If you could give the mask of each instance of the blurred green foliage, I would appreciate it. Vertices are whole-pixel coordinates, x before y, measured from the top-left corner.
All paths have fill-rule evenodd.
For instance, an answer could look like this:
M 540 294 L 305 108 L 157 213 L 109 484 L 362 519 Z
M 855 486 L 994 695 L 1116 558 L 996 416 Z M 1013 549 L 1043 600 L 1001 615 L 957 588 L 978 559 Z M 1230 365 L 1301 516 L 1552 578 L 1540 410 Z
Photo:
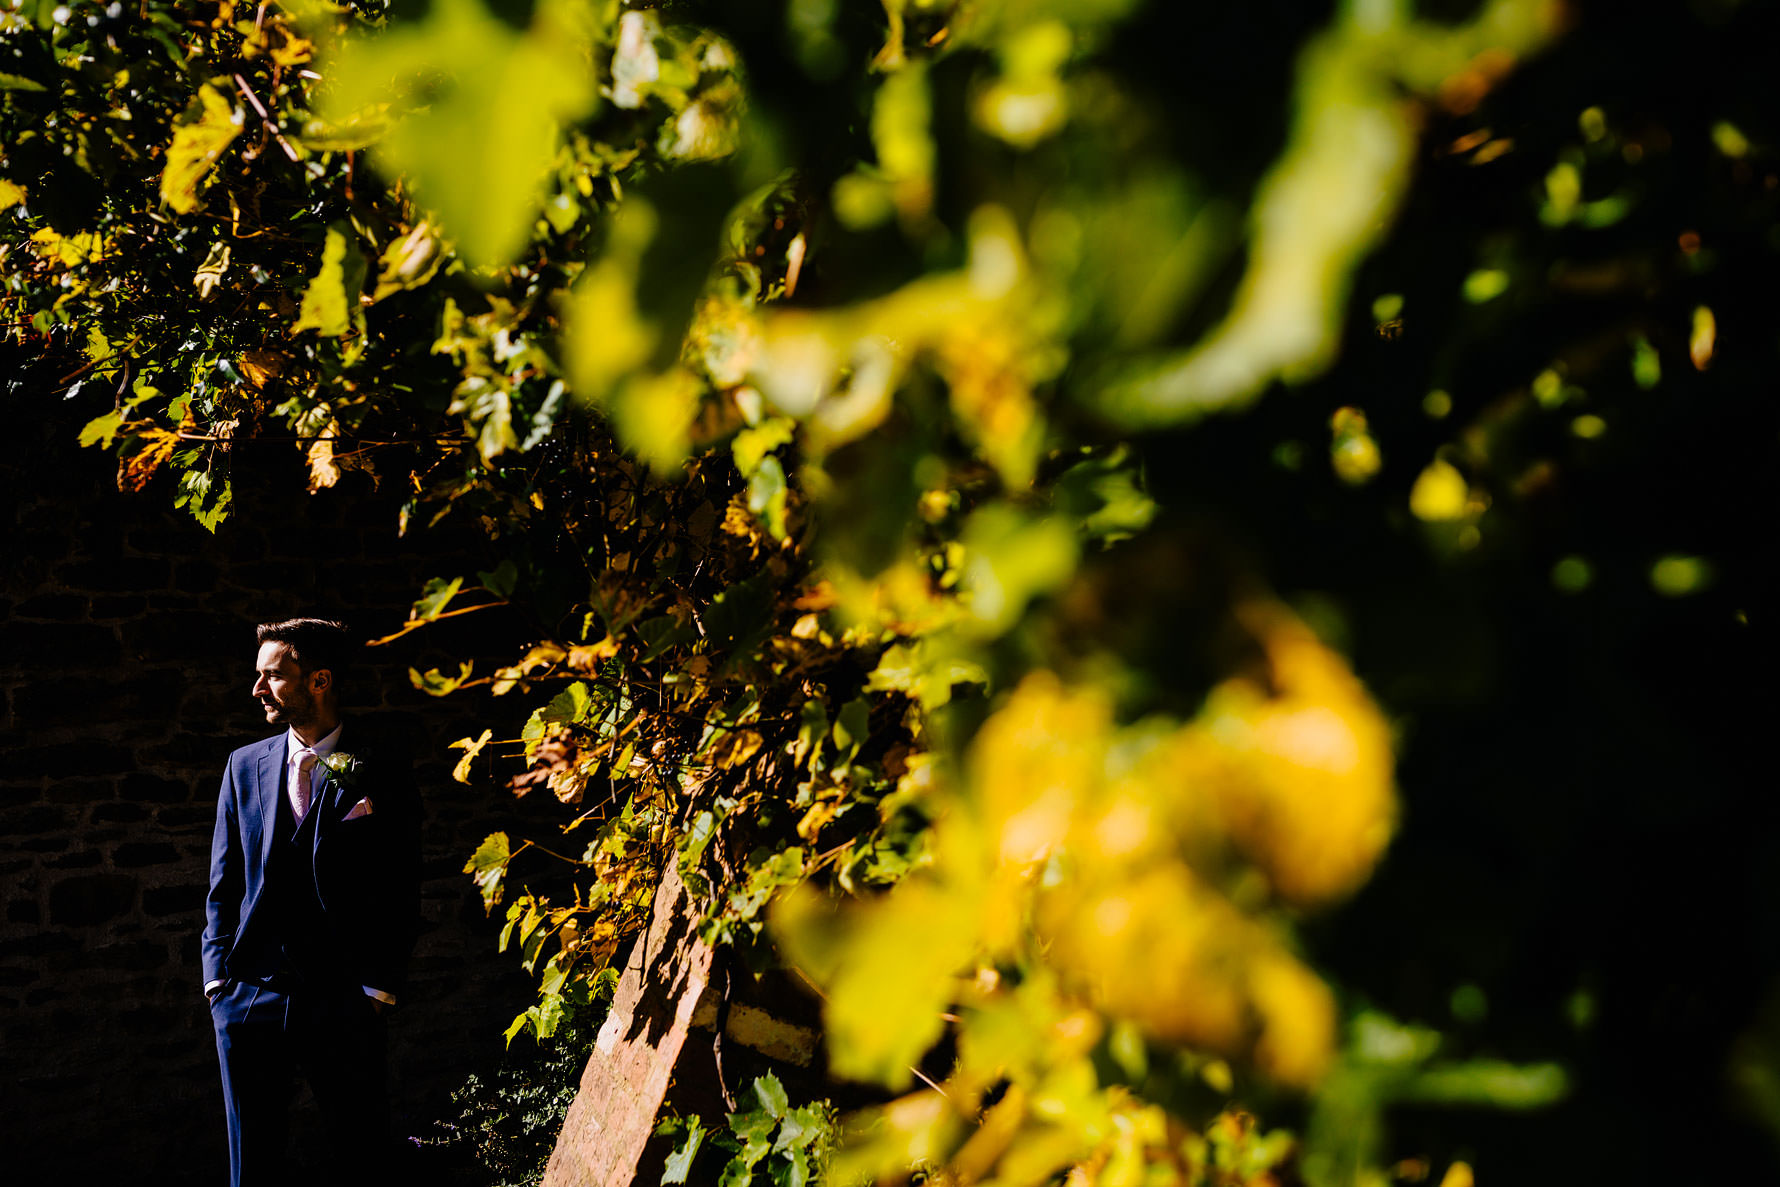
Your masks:
M 465 866 L 541 993 L 508 1033 L 551 1037 L 597 1004 L 668 860 L 705 904 L 701 933 L 821 986 L 830 1071 L 871 1086 L 828 1165 L 837 1181 L 1367 1184 L 1429 1177 L 1460 1187 L 1492 1156 L 1528 1174 L 1648 1166 L 1649 1133 L 1603 1151 L 1640 1026 L 1667 1035 L 1663 1066 L 1724 1079 L 1772 1127 L 1773 1044 L 1750 1028 L 1768 956 L 1735 957 L 1779 917 L 1756 906 L 1675 926 L 1674 902 L 1765 903 L 1752 890 L 1687 898 L 1722 872 L 1709 843 L 1658 879 L 1672 814 L 1724 830 L 1749 808 L 1730 791 L 1676 792 L 1713 754 L 1651 764 L 1640 743 L 1689 746 L 1617 653 L 1681 629 L 1728 654 L 1766 610 L 1746 533 L 1770 504 L 1775 429 L 1757 275 L 1774 252 L 1773 114 L 1757 94 L 1671 95 L 1662 33 L 1629 15 L 1543 0 L 1176 7 L 1116 0 L 790 0 L 782 4 L 436 1 L 431 7 L 19 5 L 0 17 L 0 259 L 13 345 L 56 358 L 81 443 L 115 450 L 123 489 L 164 481 L 207 529 L 226 517 L 241 444 L 281 439 L 301 449 L 312 490 L 372 477 L 411 492 L 403 530 L 456 516 L 481 525 L 505 559 L 488 573 L 437 577 L 397 634 L 504 605 L 532 624 L 506 667 L 410 673 L 432 695 L 484 686 L 532 706 L 520 738 L 464 737 L 456 777 L 562 802 L 558 836 L 490 836 Z M 725 1181 L 801 1178 L 791 1102 L 756 1083 L 763 1114 L 734 1121 Z M 1638 985 L 1673 986 L 1688 1019 L 1704 1008 L 1696 980 L 1652 971 L 1669 945 L 1748 979 L 1734 1010 L 1680 1026 L 1637 1012 Z M 1744 61 L 1773 19 L 1705 0 L 1671 19 L 1692 51 Z M 1760 829 L 1725 864 L 1761 892 Z M 1659 678 L 1697 693 L 1696 671 L 1651 643 Z M 532 890 L 528 862 L 572 869 L 568 894 Z M 687 1120 L 673 1164 L 687 1174 L 707 1126 Z M 1690 484 L 1710 469 L 1738 504 L 1703 502 Z M 1729 695 L 1706 725 L 1756 721 Z M 1750 1132 L 1721 1121 L 1721 1148 L 1747 1153 Z

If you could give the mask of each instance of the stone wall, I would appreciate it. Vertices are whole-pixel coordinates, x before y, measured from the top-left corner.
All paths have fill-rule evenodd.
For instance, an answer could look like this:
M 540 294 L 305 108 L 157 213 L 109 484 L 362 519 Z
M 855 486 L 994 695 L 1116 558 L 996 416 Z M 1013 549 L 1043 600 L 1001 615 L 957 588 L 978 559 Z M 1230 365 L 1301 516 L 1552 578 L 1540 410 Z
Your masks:
M 402 541 L 395 536 L 397 499 L 353 474 L 349 488 L 305 496 L 293 446 L 263 446 L 238 461 L 237 514 L 212 537 L 171 505 L 164 478 L 138 497 L 116 492 L 110 455 L 72 447 L 77 425 L 36 423 L 0 445 L 5 566 L 0 609 L 0 1115 L 6 1118 L 8 1172 L 50 1170 L 75 1183 L 124 1172 L 133 1183 L 216 1183 L 227 1164 L 212 1031 L 200 990 L 198 947 L 215 799 L 225 755 L 270 732 L 250 696 L 254 621 L 314 610 L 346 616 L 366 636 L 395 630 L 425 578 L 488 568 L 479 538 L 437 532 Z M 486 831 L 516 824 L 506 795 L 451 782 L 449 744 L 491 707 L 468 699 L 431 700 L 410 688 L 405 668 L 441 663 L 447 650 L 486 648 L 515 625 L 470 617 L 426 629 L 372 655 L 381 662 L 357 711 L 412 739 L 426 806 L 424 918 L 409 995 L 391 1023 L 398 1114 L 408 1133 L 422 1132 L 466 1073 L 499 1052 L 501 1026 L 530 999 L 527 979 L 493 948 L 498 919 L 489 922 L 460 866 Z

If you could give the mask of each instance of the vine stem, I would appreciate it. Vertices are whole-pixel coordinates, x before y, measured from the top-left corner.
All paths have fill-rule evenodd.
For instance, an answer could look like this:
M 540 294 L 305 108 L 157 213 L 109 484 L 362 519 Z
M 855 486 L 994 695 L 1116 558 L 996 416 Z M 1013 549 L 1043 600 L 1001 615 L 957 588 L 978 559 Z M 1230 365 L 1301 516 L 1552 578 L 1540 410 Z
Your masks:
M 404 636 L 412 631 L 434 622 L 508 604 L 507 599 L 502 598 L 495 601 L 438 613 L 427 618 L 410 621 L 395 633 L 378 639 L 368 641 L 365 646 L 380 646 L 391 642 Z

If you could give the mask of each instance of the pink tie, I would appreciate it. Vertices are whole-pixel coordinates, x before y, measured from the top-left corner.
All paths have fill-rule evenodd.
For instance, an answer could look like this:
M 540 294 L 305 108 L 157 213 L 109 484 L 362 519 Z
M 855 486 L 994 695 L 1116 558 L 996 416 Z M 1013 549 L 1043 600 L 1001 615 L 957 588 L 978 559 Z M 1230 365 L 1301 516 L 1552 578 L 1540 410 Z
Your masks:
M 295 821 L 300 824 L 309 809 L 312 795 L 311 775 L 318 757 L 313 750 L 303 749 L 298 752 L 298 770 L 289 790 Z

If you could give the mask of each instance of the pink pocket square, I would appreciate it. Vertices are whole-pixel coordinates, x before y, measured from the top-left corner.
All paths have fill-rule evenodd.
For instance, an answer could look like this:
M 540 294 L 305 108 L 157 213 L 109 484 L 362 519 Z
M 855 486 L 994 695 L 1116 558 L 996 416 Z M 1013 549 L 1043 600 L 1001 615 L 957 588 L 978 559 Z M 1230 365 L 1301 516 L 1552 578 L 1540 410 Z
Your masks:
M 359 800 L 342 819 L 350 820 L 371 815 L 373 811 L 373 806 L 370 797 L 366 797 Z

